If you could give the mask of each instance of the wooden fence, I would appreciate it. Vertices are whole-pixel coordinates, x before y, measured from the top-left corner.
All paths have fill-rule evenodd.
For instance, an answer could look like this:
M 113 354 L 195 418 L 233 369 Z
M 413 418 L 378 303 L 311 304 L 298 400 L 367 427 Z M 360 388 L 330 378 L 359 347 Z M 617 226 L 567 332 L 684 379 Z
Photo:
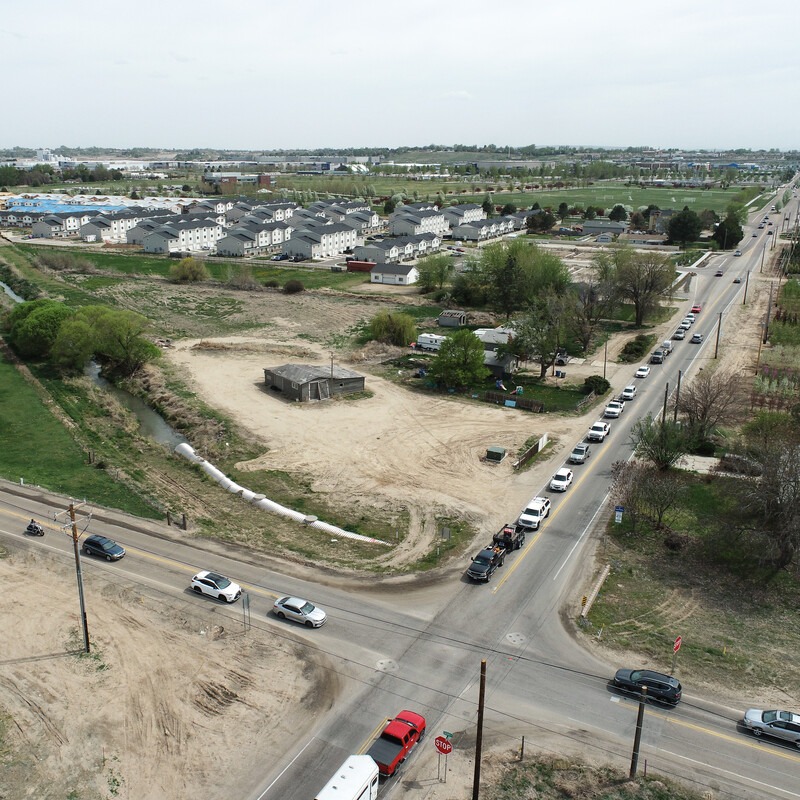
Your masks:
M 544 404 L 539 401 L 519 395 L 489 391 L 484 393 L 482 400 L 496 404 L 517 408 L 541 414 L 544 410 Z

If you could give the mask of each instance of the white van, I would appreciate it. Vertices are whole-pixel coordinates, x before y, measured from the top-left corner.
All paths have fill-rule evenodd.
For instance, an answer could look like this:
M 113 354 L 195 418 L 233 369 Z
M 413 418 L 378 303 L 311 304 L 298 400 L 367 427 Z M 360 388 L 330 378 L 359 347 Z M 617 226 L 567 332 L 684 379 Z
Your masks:
M 418 335 L 416 346 L 419 349 L 423 350 L 438 351 L 443 343 L 447 338 L 446 336 L 434 334 L 428 334 L 424 333 Z
M 315 796 L 315 800 L 377 800 L 379 779 L 379 771 L 376 763 L 369 755 L 350 755 L 339 768 L 331 779 Z

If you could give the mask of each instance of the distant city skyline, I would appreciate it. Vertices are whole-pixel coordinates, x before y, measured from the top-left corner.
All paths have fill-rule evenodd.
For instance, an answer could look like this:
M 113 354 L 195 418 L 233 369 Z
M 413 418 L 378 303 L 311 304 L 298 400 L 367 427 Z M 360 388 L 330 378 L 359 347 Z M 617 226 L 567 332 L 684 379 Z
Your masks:
M 739 0 L 706 4 L 677 0 L 668 6 L 606 5 L 579 0 L 551 7 L 520 0 L 491 4 L 468 0 L 435 4 L 409 0 L 402 7 L 359 0 L 281 4 L 244 0 L 229 8 L 204 0 L 187 3 L 157 3 L 152 0 L 121 6 L 90 0 L 42 0 L 33 7 L 8 3 L 0 20 L 0 42 L 6 66 L 7 112 L 0 130 L 0 147 L 143 147 L 169 151 L 199 148 L 243 150 L 368 148 L 465 144 L 614 147 L 641 146 L 700 150 L 797 150 L 800 125 L 800 64 L 793 13 L 784 6 L 758 6 Z

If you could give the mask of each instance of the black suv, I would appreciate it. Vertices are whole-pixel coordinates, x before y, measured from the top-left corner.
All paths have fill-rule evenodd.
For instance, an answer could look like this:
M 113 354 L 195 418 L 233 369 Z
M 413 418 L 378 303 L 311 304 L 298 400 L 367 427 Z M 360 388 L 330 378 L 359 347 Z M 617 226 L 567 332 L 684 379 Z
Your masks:
M 621 689 L 639 694 L 642 688 L 646 687 L 648 697 L 675 705 L 680 701 L 682 688 L 680 682 L 672 676 L 649 670 L 639 670 L 619 669 L 613 680 L 614 685 Z
M 112 540 L 100 535 L 91 535 L 84 540 L 83 545 L 83 550 L 86 555 L 93 555 L 102 557 L 109 561 L 115 561 L 121 559 L 125 554 L 125 549 Z

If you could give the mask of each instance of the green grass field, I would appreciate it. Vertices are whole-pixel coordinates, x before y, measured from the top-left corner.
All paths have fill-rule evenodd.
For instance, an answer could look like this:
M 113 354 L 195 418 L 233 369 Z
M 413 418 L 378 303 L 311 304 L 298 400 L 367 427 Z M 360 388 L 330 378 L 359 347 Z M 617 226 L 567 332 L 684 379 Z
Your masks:
M 0 473 L 9 480 L 35 484 L 78 498 L 91 498 L 102 497 L 104 504 L 147 518 L 158 518 L 158 514 L 123 485 L 113 480 L 109 474 L 86 463 L 86 457 L 69 432 L 47 409 L 35 390 L 5 358 L 0 355 L 0 428 L 3 432 L 3 445 L 0 449 Z

